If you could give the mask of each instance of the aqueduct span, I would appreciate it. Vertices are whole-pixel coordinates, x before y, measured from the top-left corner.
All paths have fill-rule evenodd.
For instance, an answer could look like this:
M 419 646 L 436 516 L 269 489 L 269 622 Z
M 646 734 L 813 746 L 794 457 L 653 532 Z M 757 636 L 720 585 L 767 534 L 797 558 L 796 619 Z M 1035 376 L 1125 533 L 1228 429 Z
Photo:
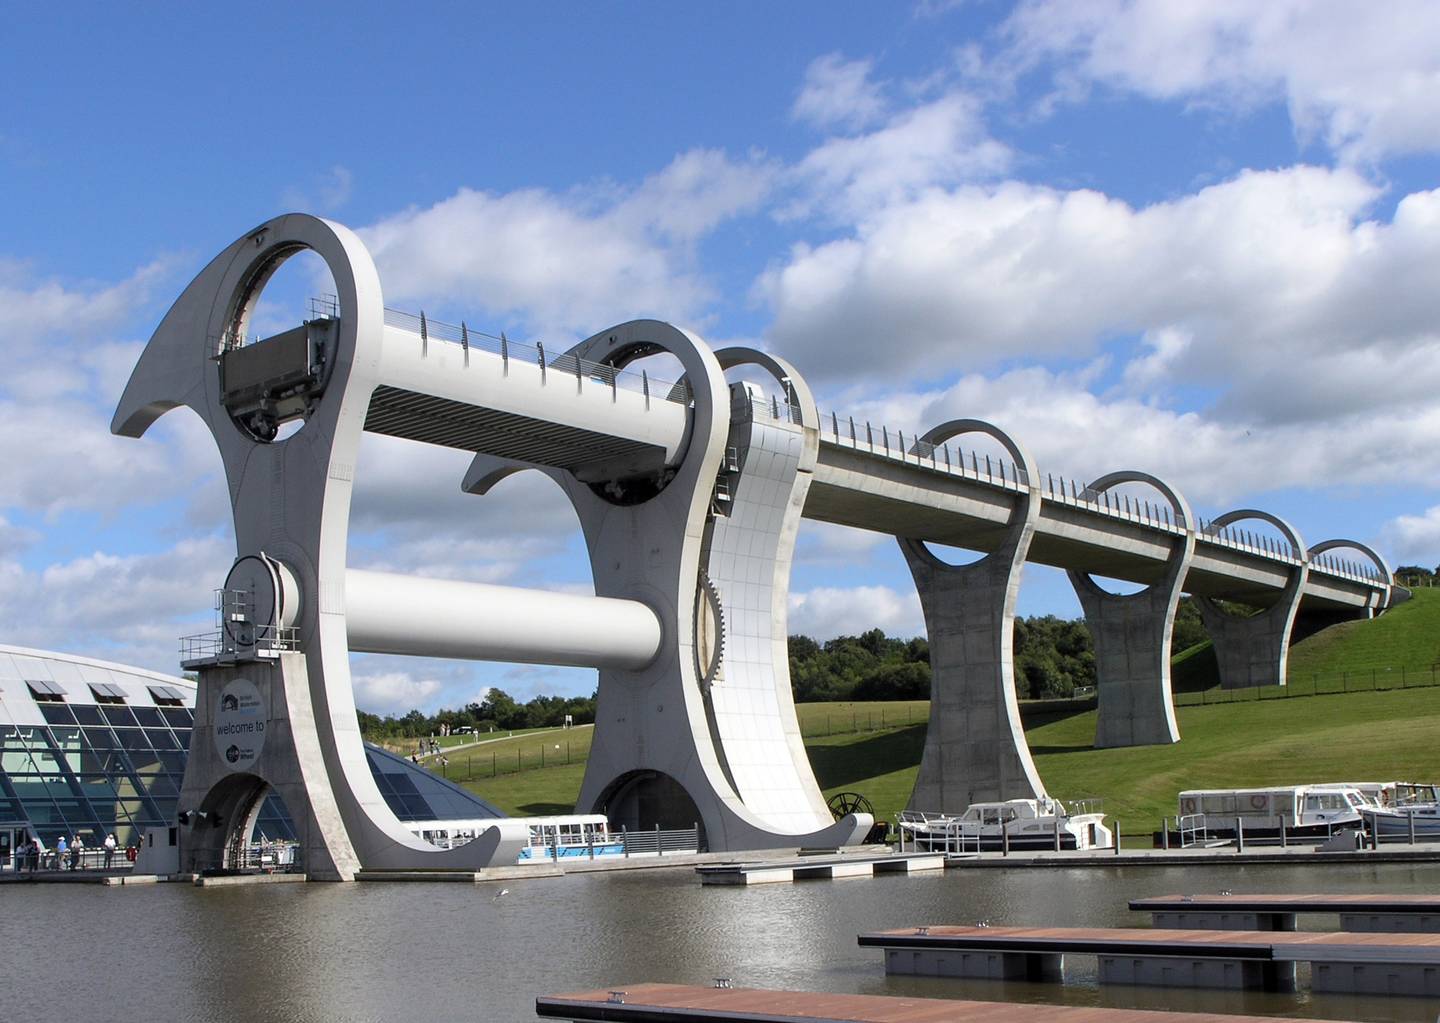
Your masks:
M 218 444 L 231 492 L 238 558 L 222 590 L 224 625 L 211 646 L 189 652 L 201 685 L 181 807 L 191 811 L 181 850 L 223 856 L 248 808 L 273 787 L 292 811 L 311 876 L 349 878 L 362 868 L 478 867 L 512 857 L 522 835 L 503 822 L 465 848 L 439 851 L 409 834 L 387 809 L 365 764 L 351 687 L 349 652 L 362 651 L 593 666 L 600 672 L 597 724 L 579 804 L 639 825 L 702 823 L 712 850 L 858 842 L 871 823 L 863 814 L 832 821 L 802 747 L 788 676 L 786 614 L 792 554 L 802 516 L 895 535 L 914 576 L 926 617 L 934 678 L 930 728 L 912 806 L 936 810 L 1044 793 L 1020 728 L 1010 656 L 1018 574 L 1026 560 L 1069 570 L 1096 641 L 1100 707 L 1097 745 L 1128 745 L 1178 740 L 1169 688 L 1169 635 L 1181 592 L 1199 596 L 1227 687 L 1285 683 L 1285 655 L 1294 626 L 1372 615 L 1406 596 L 1375 552 L 1345 539 L 1307 547 L 1290 524 L 1247 508 L 1201 523 L 1177 490 L 1141 471 L 1114 473 L 1084 486 L 1043 473 L 1019 442 L 989 423 L 962 419 L 914 436 L 819 410 L 801 374 L 781 357 L 743 347 L 713 351 L 696 335 L 659 321 L 630 321 L 599 333 L 561 353 L 385 309 L 378 272 L 359 238 L 339 224 L 293 214 L 260 225 L 219 254 L 180 295 L 142 354 L 113 418 L 113 432 L 138 437 L 166 410 L 185 404 L 204 419 Z M 477 496 L 516 470 L 545 471 L 574 505 L 588 547 L 596 597 L 348 570 L 345 547 L 358 444 L 366 430 L 474 453 L 463 487 Z M 244 342 L 260 291 L 283 260 L 306 248 L 325 260 L 338 291 L 335 312 L 254 344 Z M 654 381 L 636 362 L 663 350 L 682 366 L 679 382 Z M 940 561 L 927 543 L 969 548 L 985 556 L 963 567 Z M 259 726 L 259 742 L 210 742 L 247 721 Z M 1091 581 L 1095 575 L 1143 584 L 1139 593 L 1111 594 Z M 1264 608 L 1251 618 L 1228 617 L 1214 597 Z M 769 379 L 769 393 L 725 378 L 741 372 Z M 1258 518 L 1283 540 L 1249 534 L 1238 525 Z M 979 455 L 973 437 L 1004 455 Z M 1134 500 L 1137 483 L 1156 498 Z

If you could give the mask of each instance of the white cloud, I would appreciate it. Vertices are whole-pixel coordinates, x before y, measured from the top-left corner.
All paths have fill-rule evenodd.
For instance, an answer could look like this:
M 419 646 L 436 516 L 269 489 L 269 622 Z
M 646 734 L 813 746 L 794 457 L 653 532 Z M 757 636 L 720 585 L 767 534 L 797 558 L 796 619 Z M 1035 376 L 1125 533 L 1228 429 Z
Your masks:
M 233 546 L 226 538 L 204 537 L 182 540 L 170 548 L 153 553 L 120 555 L 99 551 L 66 561 L 56 561 L 34 572 L 13 561 L 0 561 L 0 621 L 4 621 L 6 642 L 95 656 L 170 673 L 179 673 L 178 636 L 206 630 L 212 624 L 212 594 L 233 559 Z
M 817 587 L 805 592 L 790 594 L 788 633 L 806 635 L 821 641 L 840 635 L 853 635 L 878 627 L 891 636 L 924 635 L 924 623 L 918 595 L 913 591 L 900 593 L 886 586 L 861 586 L 852 588 Z
M 1186 197 L 1139 208 L 1092 191 L 1063 191 L 1011 182 L 938 191 L 887 207 L 861 221 L 854 235 L 815 247 L 797 246 L 786 264 L 767 271 L 758 286 L 776 310 L 769 341 L 815 380 L 839 373 L 871 379 L 937 378 L 1022 358 L 1087 357 L 1109 340 L 1135 334 L 1148 338 L 1127 383 L 1159 390 L 1178 384 L 1218 389 L 1227 415 L 1272 421 L 1324 418 L 1433 394 L 1440 386 L 1440 231 L 1440 191 L 1405 196 L 1389 223 L 1365 219 L 1377 190 L 1353 172 L 1297 166 L 1283 171 L 1249 172 Z
M 821 211 L 842 219 L 861 217 L 873 211 L 912 198 L 933 187 L 993 177 L 1007 169 L 1013 156 L 1008 148 L 988 135 L 978 100 L 963 93 L 955 92 L 898 113 L 881 127 L 867 134 L 830 138 L 805 156 L 791 173 L 801 189 L 801 196 L 781 213 L 788 219 Z
M 35 356 L 43 350 L 53 368 L 57 345 L 87 350 L 101 333 L 115 329 L 136 311 L 170 270 L 170 260 L 156 260 L 137 269 L 129 278 L 114 284 L 72 285 L 55 278 L 38 279 L 25 263 L 0 257 L 0 345 L 4 346 L 8 360 Z M 13 388 L 12 381 L 0 381 L 0 387 Z
M 376 673 L 357 673 L 352 675 L 355 700 L 358 709 L 379 715 L 402 715 L 413 709 L 427 709 L 445 686 L 438 679 L 418 677 L 402 670 Z
M 1440 563 L 1440 506 L 1432 506 L 1419 515 L 1401 515 L 1388 522 L 1381 531 L 1381 545 L 1389 553 L 1392 567 L 1402 564 L 1417 564 L 1422 567 L 1433 568 Z
M 880 86 L 869 78 L 874 67 L 871 59 L 847 61 L 837 52 L 813 60 L 806 71 L 804 82 L 792 108 L 792 117 L 820 128 L 862 129 L 875 123 L 885 114 L 885 105 Z
M 690 244 L 719 223 L 755 206 L 769 187 L 770 171 L 758 157 L 738 163 L 715 151 L 696 151 L 678 155 L 670 165 L 629 192 L 602 194 L 600 190 L 562 195 L 534 188 L 501 194 L 464 189 L 429 208 L 407 210 L 360 231 L 381 269 L 387 300 L 393 303 L 457 303 L 470 312 L 484 311 L 503 320 L 517 320 L 541 334 L 588 334 L 619 321 L 649 315 L 682 321 L 696 317 L 715 294 L 694 265 Z
M 1244 500 L 1275 490 L 1405 485 L 1440 476 L 1440 408 L 1434 402 L 1408 410 L 1404 416 L 1359 413 L 1264 426 L 1167 408 L 1131 396 L 1095 394 L 1091 368 L 1066 373 L 1033 366 L 991 375 L 969 373 L 947 388 L 888 395 L 865 410 L 872 421 L 919 431 L 953 418 L 972 417 L 994 422 L 1028 448 L 1042 473 L 1077 480 L 1082 486 L 1100 475 L 1120 469 L 1139 469 L 1159 476 L 1184 492 L 1198 514 L 1210 518 Z M 971 437 L 953 442 L 970 450 Z
M 1436 151 L 1440 144 L 1440 8 L 1426 0 L 1402 0 L 1377 6 L 1337 0 L 1270 0 L 1264 3 L 1233 0 L 1178 4 L 1167 0 L 1108 0 L 1079 4 L 1056 0 L 1029 0 L 1019 6 L 1005 27 L 1016 60 L 1026 66 L 1058 61 L 1057 88 L 1080 97 L 1075 83 L 1100 83 L 1154 98 L 1245 110 L 1272 100 L 1284 100 L 1300 137 L 1316 139 L 1347 160 L 1373 161 L 1392 154 Z

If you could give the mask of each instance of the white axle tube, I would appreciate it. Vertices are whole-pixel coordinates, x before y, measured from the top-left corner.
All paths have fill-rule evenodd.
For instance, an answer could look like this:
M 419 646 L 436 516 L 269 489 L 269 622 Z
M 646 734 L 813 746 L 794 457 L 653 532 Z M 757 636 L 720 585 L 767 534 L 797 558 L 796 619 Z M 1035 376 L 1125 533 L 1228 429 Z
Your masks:
M 653 660 L 661 646 L 662 628 L 656 615 L 646 604 L 636 601 L 352 569 L 346 572 L 346 610 L 349 645 L 351 651 L 464 659 L 638 670 Z

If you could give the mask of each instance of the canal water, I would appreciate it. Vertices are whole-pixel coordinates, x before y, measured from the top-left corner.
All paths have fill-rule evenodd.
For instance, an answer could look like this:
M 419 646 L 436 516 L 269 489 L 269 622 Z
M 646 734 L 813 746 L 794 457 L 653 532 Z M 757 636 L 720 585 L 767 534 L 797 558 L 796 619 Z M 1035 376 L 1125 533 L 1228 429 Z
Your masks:
M 701 887 L 691 869 L 613 872 L 507 882 L 508 895 L 496 884 L 290 884 L 204 889 L 178 884 L 147 886 L 7 885 L 0 890 L 0 1013 L 15 1019 L 258 1021 L 531 1021 L 535 996 L 648 981 L 706 984 L 721 976 L 745 986 L 1370 1020 L 1436 1020 L 1436 1000 L 1097 986 L 1093 957 L 1068 957 L 1065 985 L 885 977 L 879 952 L 856 947 L 859 931 L 929 924 L 1144 926 L 1149 918 L 1127 911 L 1128 898 L 1179 892 L 1434 892 L 1440 884 L 1440 865 L 1272 866 L 954 869 L 942 873 L 751 887 Z M 1334 929 L 1335 917 L 1316 917 L 1301 928 Z

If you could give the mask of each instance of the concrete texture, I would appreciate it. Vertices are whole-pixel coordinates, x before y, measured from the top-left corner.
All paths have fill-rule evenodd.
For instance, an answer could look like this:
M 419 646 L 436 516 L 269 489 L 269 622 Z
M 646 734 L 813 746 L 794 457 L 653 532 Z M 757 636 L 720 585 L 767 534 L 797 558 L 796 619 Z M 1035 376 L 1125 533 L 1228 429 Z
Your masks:
M 1156 489 L 1170 502 L 1173 522 L 1179 527 L 1164 575 L 1144 590 L 1131 594 L 1113 594 L 1098 586 L 1088 574 L 1072 571 L 1067 573 L 1081 603 L 1095 647 L 1098 710 L 1095 746 L 1101 748 L 1174 743 L 1180 739 L 1172 698 L 1170 680 L 1171 638 L 1175 614 L 1194 549 L 1193 517 L 1187 502 L 1177 491 L 1154 476 L 1140 472 L 1118 472 L 1104 476 L 1090 485 L 1090 491 L 1103 492 L 1123 483 L 1140 481 Z
M 1212 521 L 1211 529 L 1219 529 L 1235 522 L 1256 519 L 1270 523 L 1282 533 L 1294 551 L 1303 552 L 1291 565 L 1289 581 L 1274 603 L 1249 617 L 1240 617 L 1229 613 L 1209 598 L 1197 596 L 1196 603 L 1215 649 L 1222 689 L 1234 689 L 1286 684 L 1288 655 L 1292 628 L 1299 608 L 1308 574 L 1308 559 L 1303 555 L 1306 549 L 1297 532 L 1289 523 L 1269 513 L 1252 508 L 1228 512 Z
M 919 591 L 929 639 L 932 674 L 931 714 L 922 759 L 908 809 L 961 814 L 973 802 L 1044 796 L 1044 789 L 1028 749 L 1020 720 L 1014 685 L 1013 623 L 1020 576 L 1039 510 L 1039 495 L 1031 491 L 1020 501 L 1001 547 L 971 565 L 957 566 L 940 561 L 918 540 L 903 538 L 898 541 Z M 985 433 L 1002 443 L 1033 480 L 1037 476 L 1027 452 L 998 428 L 977 420 L 959 420 L 935 428 L 922 439 L 929 444 L 970 433 Z

